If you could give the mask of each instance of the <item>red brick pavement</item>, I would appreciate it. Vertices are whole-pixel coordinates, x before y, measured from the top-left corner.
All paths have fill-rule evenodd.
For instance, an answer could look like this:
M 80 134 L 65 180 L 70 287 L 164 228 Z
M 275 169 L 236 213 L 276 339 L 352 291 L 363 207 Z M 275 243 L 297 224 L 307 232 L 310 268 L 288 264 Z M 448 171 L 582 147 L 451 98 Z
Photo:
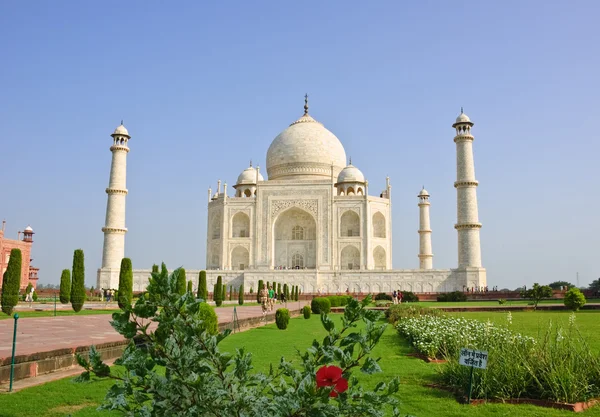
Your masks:
M 109 314 L 98 315 L 66 316 L 34 318 L 23 318 L 18 320 L 17 332 L 16 355 L 24 355 L 55 350 L 63 348 L 70 348 L 123 340 L 123 337 L 116 332 L 109 323 L 111 319 Z M 12 349 L 12 341 L 14 320 L 7 319 L 0 321 L 0 359 L 10 357 Z M 261 316 L 262 312 L 260 306 L 236 306 L 238 319 Z M 215 308 L 219 323 L 226 323 L 232 321 L 233 315 L 233 307 Z M 287 304 L 288 309 L 301 308 L 304 302 L 292 302 Z

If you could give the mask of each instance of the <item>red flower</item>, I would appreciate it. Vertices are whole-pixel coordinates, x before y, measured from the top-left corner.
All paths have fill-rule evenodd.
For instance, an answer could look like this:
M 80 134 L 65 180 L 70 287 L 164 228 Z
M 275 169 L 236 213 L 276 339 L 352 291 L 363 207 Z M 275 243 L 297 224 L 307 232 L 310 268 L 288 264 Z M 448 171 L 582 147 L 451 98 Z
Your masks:
M 342 393 L 348 389 L 348 382 L 342 376 L 342 369 L 338 367 L 334 366 L 323 366 L 317 371 L 316 376 L 316 382 L 318 387 L 323 387 L 332 386 L 334 387 L 330 394 L 331 397 L 337 397 L 339 393 Z

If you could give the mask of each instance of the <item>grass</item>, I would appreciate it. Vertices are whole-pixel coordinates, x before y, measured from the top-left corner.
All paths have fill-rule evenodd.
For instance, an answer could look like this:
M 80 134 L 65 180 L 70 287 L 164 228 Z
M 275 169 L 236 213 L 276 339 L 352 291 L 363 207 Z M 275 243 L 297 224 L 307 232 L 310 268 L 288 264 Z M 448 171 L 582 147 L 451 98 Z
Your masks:
M 110 314 L 122 310 L 117 309 L 95 310 L 86 310 L 84 309 L 77 313 L 72 310 L 56 310 L 56 316 L 90 315 L 105 314 Z M 15 311 L 19 315 L 19 319 L 23 318 L 40 317 L 50 317 L 54 316 L 54 310 L 38 311 L 30 310 L 32 311 Z M 9 319 L 13 318 L 15 312 L 10 316 L 3 313 L 0 314 L 0 320 Z M 2 417 L 1 413 L 0 417 Z
M 456 306 L 454 307 L 471 306 L 500 306 L 499 301 L 477 300 L 472 301 L 458 302 L 448 302 L 426 301 L 422 301 L 415 303 L 421 306 L 434 307 L 449 307 Z M 525 299 L 511 301 L 507 300 L 504 306 L 515 305 L 527 306 L 532 301 Z M 541 300 L 539 304 L 555 304 L 564 305 L 563 299 L 548 299 L 544 300 Z M 587 299 L 586 303 L 600 303 L 600 299 Z
M 402 415 L 409 414 L 419 417 L 485 417 L 508 416 L 530 417 L 545 416 L 553 417 L 574 416 L 571 412 L 543 408 L 527 405 L 488 404 L 477 406 L 460 405 L 448 392 L 429 388 L 424 385 L 434 381 L 439 365 L 426 363 L 418 359 L 405 355 L 412 351 L 408 343 L 401 339 L 390 325 L 372 355 L 381 358 L 380 363 L 383 373 L 368 376 L 358 373 L 361 383 L 371 388 L 378 382 L 398 375 L 401 379 L 400 398 Z M 75 384 L 68 378 L 11 394 L 0 394 L 0 417 L 50 416 L 55 417 L 69 414 L 73 417 L 102 416 L 111 416 L 120 414 L 94 411 L 113 382 L 107 381 L 96 381 L 86 384 Z M 256 371 L 267 371 L 270 363 L 277 364 L 281 356 L 296 359 L 296 348 L 304 352 L 314 338 L 321 339 L 325 334 L 318 317 L 313 315 L 309 320 L 298 318 L 291 319 L 287 330 L 281 332 L 273 324 L 230 336 L 221 343 L 221 350 L 234 351 L 236 347 L 243 347 L 254 353 L 253 362 Z M 513 329 L 536 336 L 538 329 L 544 330 L 549 320 L 556 322 L 568 320 L 569 312 L 512 312 Z M 600 336 L 596 330 L 600 313 L 584 311 L 577 313 L 577 321 L 581 329 L 585 330 L 594 349 L 600 352 Z M 506 313 L 479 312 L 475 313 L 455 313 L 470 318 L 506 322 Z M 600 417 L 600 406 L 580 414 L 585 417 Z M 340 316 L 334 316 L 337 321 Z

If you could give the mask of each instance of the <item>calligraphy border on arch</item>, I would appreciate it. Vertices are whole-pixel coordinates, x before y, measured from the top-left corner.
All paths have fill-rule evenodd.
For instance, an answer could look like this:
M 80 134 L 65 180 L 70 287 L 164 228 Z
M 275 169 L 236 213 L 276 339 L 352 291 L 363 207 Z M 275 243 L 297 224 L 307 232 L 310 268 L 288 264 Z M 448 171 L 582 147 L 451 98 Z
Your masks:
M 318 199 L 278 199 L 270 201 L 271 205 L 271 219 L 275 218 L 280 212 L 285 210 L 289 208 L 296 207 L 302 209 L 311 213 L 317 221 L 318 209 Z

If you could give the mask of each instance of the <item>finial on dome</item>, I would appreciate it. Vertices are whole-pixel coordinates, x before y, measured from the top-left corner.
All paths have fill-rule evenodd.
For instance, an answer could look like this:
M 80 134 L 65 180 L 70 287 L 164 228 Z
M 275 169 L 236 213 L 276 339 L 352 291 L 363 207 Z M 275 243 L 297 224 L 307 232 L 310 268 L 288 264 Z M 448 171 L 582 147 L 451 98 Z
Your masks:
M 252 159 L 250 159 L 250 167 L 252 167 Z
M 350 156 L 349 159 L 349 165 L 352 165 L 352 160 Z
M 305 94 L 304 99 L 305 97 L 304 111 L 304 115 L 308 115 L 308 94 Z
M 463 114 L 464 113 L 463 108 L 461 105 L 461 114 Z
M 123 125 L 123 119 L 121 119 L 121 125 Z

